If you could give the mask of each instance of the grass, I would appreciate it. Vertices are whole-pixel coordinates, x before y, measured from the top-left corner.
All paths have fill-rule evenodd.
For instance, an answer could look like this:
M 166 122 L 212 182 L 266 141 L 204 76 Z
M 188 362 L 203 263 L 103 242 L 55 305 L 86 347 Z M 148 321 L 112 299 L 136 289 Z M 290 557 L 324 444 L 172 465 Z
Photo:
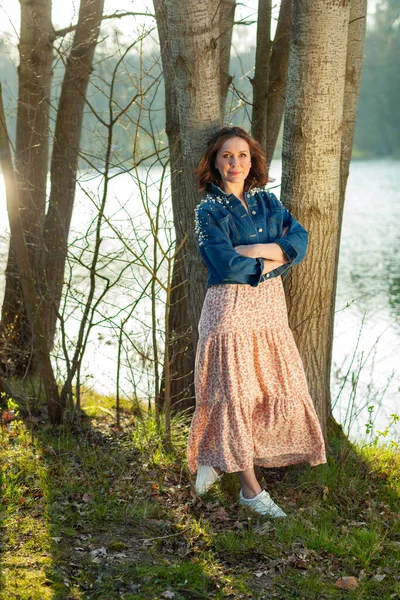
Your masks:
M 142 419 L 124 404 L 122 432 L 115 429 L 112 398 L 104 399 L 92 394 L 83 401 L 89 415 L 75 431 L 51 428 L 34 420 L 13 419 L 0 429 L 0 600 L 126 600 L 219 598 L 290 599 L 358 598 L 366 600 L 400 598 L 400 453 L 396 448 L 368 447 L 361 449 L 349 443 L 338 427 L 331 427 L 329 464 L 312 469 L 307 466 L 263 470 L 259 472 L 265 486 L 289 515 L 288 519 L 272 521 L 253 515 L 237 504 L 238 482 L 234 475 L 225 476 L 204 500 L 195 495 L 185 456 L 188 416 L 180 415 L 174 419 L 172 446 L 166 449 L 152 415 Z M 343 591 L 334 585 L 342 577 L 356 577 L 358 587 Z

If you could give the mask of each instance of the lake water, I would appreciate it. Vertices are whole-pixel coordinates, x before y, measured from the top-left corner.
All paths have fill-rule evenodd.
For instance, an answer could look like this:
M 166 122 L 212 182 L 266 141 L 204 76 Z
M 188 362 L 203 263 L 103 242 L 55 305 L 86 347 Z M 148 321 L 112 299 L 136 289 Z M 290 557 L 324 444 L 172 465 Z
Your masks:
M 375 429 L 383 430 L 390 421 L 390 415 L 399 412 L 400 386 L 400 205 L 400 163 L 394 160 L 352 161 L 347 191 L 342 233 L 336 306 L 332 383 L 334 416 L 352 437 L 363 437 L 369 416 L 368 406 L 374 406 L 372 413 Z M 115 393 L 116 367 L 116 342 L 121 315 L 126 315 L 141 287 L 141 272 L 132 265 L 121 279 L 119 287 L 112 290 L 99 306 L 96 316 L 98 324 L 91 334 L 82 370 L 82 379 L 102 392 Z M 113 226 L 104 224 L 102 232 L 102 250 L 112 253 L 115 261 L 108 265 L 104 255 L 104 275 L 116 274 L 115 266 L 125 259 L 131 259 L 129 247 L 139 246 L 139 241 L 151 237 L 137 185 L 130 175 L 122 174 L 112 180 L 107 199 L 106 214 Z M 144 298 L 134 312 L 141 320 L 126 326 L 139 347 L 127 352 L 127 360 L 121 372 L 121 385 L 123 392 L 129 395 L 135 387 L 138 393 L 147 394 L 152 384 L 134 376 L 141 371 L 140 348 L 151 348 L 151 302 Z M 95 215 L 94 205 L 101 194 L 101 181 L 86 175 L 77 190 L 77 199 L 72 223 L 73 255 L 80 259 L 88 240 L 93 240 L 93 225 L 89 236 L 82 237 Z M 3 294 L 8 228 L 3 184 L 1 180 L 0 196 L 0 302 Z M 68 324 L 69 344 L 73 348 L 80 309 L 77 294 L 70 303 Z M 72 278 L 78 294 L 85 294 L 88 284 L 87 271 L 73 260 Z M 148 198 L 157 202 L 159 170 L 153 170 L 148 181 Z M 163 217 L 168 220 L 171 216 L 169 193 L 165 189 L 163 199 Z M 280 182 L 281 162 L 273 161 L 270 174 L 277 179 L 274 186 Z M 398 426 L 390 428 L 389 439 L 400 439 Z M 162 332 L 162 305 L 157 310 L 158 324 Z M 162 239 L 166 249 L 171 236 L 168 232 Z M 63 366 L 60 358 L 55 361 L 62 373 Z M 155 208 L 150 204 L 146 209 L 154 215 Z M 116 322 L 115 326 L 110 325 L 110 316 Z M 273 191 L 279 195 L 279 187 Z M 347 372 L 347 381 L 342 380 Z

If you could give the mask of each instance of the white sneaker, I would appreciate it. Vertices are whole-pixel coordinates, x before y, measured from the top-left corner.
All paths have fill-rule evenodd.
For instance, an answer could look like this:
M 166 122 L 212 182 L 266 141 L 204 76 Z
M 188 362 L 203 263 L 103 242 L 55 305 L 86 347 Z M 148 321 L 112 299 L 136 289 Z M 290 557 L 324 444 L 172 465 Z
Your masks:
M 277 505 L 274 502 L 271 498 L 268 492 L 262 490 L 259 494 L 254 497 L 249 499 L 244 497 L 241 489 L 239 496 L 239 502 L 242 504 L 251 508 L 258 513 L 267 516 L 274 518 L 280 518 L 287 517 L 286 513 Z
M 222 477 L 223 473 L 219 474 L 217 472 L 212 466 L 199 465 L 198 468 L 196 482 L 196 491 L 198 495 L 204 495 L 213 484 L 215 482 Z

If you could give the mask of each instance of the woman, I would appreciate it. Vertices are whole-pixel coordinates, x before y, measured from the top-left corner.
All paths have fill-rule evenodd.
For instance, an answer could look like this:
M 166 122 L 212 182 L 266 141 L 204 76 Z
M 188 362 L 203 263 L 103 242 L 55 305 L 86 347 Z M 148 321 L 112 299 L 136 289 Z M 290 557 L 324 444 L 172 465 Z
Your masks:
M 195 367 L 196 408 L 191 425 L 188 442 L 188 465 L 193 474 L 197 469 L 196 490 L 201 495 L 226 472 L 237 472 L 241 483 L 239 501 L 259 513 L 273 517 L 286 517 L 285 513 L 260 486 L 254 472 L 254 465 L 277 467 L 303 462 L 315 465 L 326 462 L 324 443 L 318 420 L 307 387 L 303 366 L 289 326 L 281 275 L 305 257 L 308 234 L 273 194 L 263 189 L 268 180 L 268 170 L 259 145 L 245 130 L 239 127 L 224 127 L 211 139 L 199 165 L 197 174 L 201 190 L 209 192 L 196 208 L 196 232 L 200 254 L 208 269 L 207 291 L 199 323 L 199 337 Z

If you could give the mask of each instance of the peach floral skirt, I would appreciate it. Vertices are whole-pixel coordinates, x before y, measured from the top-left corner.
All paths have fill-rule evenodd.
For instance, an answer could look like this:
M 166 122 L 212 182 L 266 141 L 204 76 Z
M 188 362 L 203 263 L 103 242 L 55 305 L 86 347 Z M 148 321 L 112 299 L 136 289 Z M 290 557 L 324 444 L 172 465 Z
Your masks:
M 257 465 L 268 467 L 278 467 L 306 461 L 313 466 L 326 462 L 324 443 L 318 419 L 309 393 L 301 359 L 288 323 L 286 304 L 281 277 L 261 282 L 257 287 L 240 284 L 226 284 L 208 287 L 199 323 L 199 340 L 196 353 L 195 374 L 196 409 L 192 421 L 188 441 L 188 464 L 191 472 L 195 473 L 198 465 L 211 465 L 225 472 L 241 471 Z

